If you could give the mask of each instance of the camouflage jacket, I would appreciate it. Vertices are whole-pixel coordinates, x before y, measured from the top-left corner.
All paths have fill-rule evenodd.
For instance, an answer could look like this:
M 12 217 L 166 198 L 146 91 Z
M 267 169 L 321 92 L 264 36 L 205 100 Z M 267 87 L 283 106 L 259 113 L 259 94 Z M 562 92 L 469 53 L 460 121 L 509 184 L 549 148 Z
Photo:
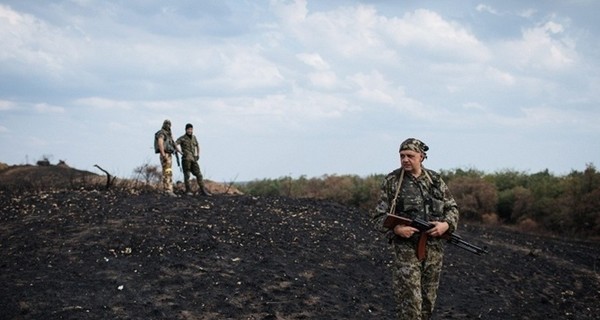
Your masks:
M 183 159 L 187 161 L 195 161 L 198 159 L 199 153 L 198 155 L 199 145 L 195 135 L 189 136 L 186 133 L 176 140 L 176 144 L 181 146 L 181 150 L 183 154 Z
M 422 174 L 418 177 L 414 177 L 410 174 L 404 174 L 403 179 L 396 203 L 395 214 L 401 216 L 412 219 L 418 217 L 428 221 L 446 221 L 449 225 L 448 232 L 453 232 L 457 227 L 459 215 L 458 207 L 449 189 L 438 173 L 424 168 Z M 379 198 L 376 208 L 371 213 L 371 218 L 374 225 L 375 229 L 383 233 L 387 232 L 392 233 L 383 227 L 383 222 L 386 216 L 389 212 L 393 202 L 401 173 L 401 167 L 387 175 L 382 182 Z

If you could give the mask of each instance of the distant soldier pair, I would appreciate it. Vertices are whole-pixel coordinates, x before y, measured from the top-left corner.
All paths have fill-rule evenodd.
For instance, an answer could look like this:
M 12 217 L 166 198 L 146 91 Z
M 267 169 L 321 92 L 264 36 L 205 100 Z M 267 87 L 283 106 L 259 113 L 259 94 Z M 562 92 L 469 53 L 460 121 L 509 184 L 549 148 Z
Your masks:
M 198 163 L 200 152 L 199 144 L 193 132 L 193 125 L 188 123 L 185 128 L 186 132 L 174 142 L 171 131 L 171 121 L 167 119 L 163 123 L 162 127 L 155 135 L 155 152 L 160 154 L 160 159 L 162 170 L 162 186 L 167 195 L 175 197 L 176 195 L 173 190 L 172 154 L 182 153 L 182 167 L 184 175 L 184 179 L 185 191 L 187 195 L 193 195 L 189 180 L 191 172 L 195 176 L 198 186 L 198 193 L 201 195 L 211 196 L 204 184 L 202 175 Z

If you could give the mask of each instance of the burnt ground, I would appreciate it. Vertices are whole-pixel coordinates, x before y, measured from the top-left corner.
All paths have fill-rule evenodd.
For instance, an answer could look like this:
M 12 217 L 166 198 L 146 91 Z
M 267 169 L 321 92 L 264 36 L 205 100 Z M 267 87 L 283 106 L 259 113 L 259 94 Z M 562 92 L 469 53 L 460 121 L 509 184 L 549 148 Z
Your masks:
M 394 319 L 394 299 L 391 292 L 390 256 L 386 242 L 370 229 L 366 212 L 321 200 L 218 195 L 209 198 L 184 196 L 175 199 L 151 192 L 80 190 L 28 190 L 5 188 L 0 193 L 0 319 Z M 468 241 L 488 247 L 489 255 L 478 256 L 448 245 L 435 319 L 598 319 L 600 314 L 600 243 L 528 235 L 504 228 L 461 224 L 458 232 Z

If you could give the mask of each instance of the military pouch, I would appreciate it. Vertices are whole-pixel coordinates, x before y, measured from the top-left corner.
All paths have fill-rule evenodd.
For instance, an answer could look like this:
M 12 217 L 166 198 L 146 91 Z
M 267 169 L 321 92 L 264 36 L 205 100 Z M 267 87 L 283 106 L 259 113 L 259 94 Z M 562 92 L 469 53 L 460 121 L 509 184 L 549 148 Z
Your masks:
M 432 199 L 431 203 L 431 207 L 433 215 L 438 216 L 439 216 L 443 215 L 444 211 L 444 201 L 436 199 Z

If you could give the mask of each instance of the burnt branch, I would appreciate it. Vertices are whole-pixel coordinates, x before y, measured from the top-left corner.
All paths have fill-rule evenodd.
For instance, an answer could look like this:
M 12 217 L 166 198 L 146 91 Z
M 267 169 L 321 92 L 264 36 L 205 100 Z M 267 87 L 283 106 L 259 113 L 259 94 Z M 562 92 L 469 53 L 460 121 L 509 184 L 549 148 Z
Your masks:
M 113 184 L 116 177 L 112 176 L 109 172 L 99 166 L 100 165 L 95 164 L 94 166 L 98 168 L 100 170 L 106 174 L 107 178 L 106 189 L 108 190 Z

